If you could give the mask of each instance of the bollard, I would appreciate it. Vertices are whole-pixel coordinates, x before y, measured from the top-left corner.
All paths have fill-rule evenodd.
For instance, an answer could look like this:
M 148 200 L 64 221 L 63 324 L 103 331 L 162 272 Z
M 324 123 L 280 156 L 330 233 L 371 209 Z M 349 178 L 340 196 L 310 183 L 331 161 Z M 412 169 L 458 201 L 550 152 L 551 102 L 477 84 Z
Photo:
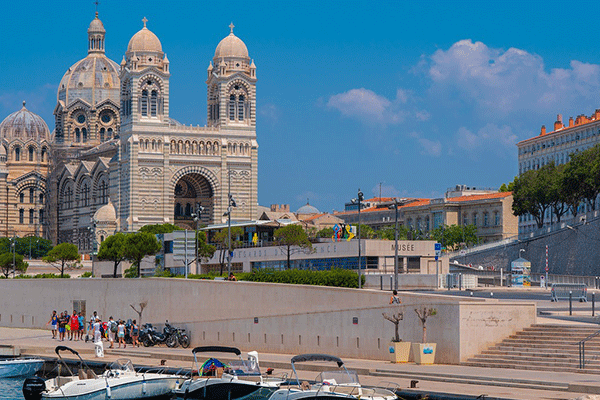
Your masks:
M 459 277 L 458 275 L 459 281 L 459 291 L 462 290 L 462 273 L 459 273 Z
M 390 276 L 390 290 L 393 290 L 393 276 Z
M 383 275 L 380 275 L 380 290 L 383 290 Z
M 595 315 L 595 294 L 593 291 L 592 296 L 592 317 L 596 316 Z
M 572 316 L 572 291 L 569 291 L 569 315 Z

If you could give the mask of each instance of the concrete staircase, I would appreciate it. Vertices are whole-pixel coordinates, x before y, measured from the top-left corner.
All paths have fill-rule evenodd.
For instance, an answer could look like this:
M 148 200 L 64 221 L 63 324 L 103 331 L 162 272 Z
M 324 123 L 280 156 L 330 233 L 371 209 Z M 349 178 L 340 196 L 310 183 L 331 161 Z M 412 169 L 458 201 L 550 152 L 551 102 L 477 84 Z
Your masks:
M 579 369 L 579 353 L 578 342 L 599 331 L 600 326 L 590 325 L 571 325 L 535 324 L 507 338 L 465 362 L 461 365 L 481 367 L 506 368 L 566 372 L 578 372 L 600 374 L 600 335 L 593 338 L 585 343 L 585 369 Z

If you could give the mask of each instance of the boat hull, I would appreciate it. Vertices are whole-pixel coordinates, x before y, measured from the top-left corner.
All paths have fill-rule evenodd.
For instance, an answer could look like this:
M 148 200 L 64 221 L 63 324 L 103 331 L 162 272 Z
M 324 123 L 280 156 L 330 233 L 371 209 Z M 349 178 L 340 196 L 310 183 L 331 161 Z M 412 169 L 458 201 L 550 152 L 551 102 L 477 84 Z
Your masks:
M 54 390 L 42 394 L 42 399 L 87 400 L 133 400 L 138 399 L 151 400 L 170 399 L 172 390 L 181 382 L 181 377 L 160 377 L 148 376 L 140 381 L 139 377 L 110 378 L 100 377 L 95 379 L 77 380 L 68 383 Z
M 33 375 L 42 368 L 45 360 L 37 359 L 13 359 L 11 360 L 0 361 L 0 378 L 21 377 L 25 377 Z
M 201 378 L 191 381 L 187 381 L 179 388 L 172 392 L 179 399 L 193 399 L 230 400 L 239 399 L 248 396 L 261 389 L 267 389 L 259 383 L 231 380 L 224 381 L 216 378 L 203 379 Z

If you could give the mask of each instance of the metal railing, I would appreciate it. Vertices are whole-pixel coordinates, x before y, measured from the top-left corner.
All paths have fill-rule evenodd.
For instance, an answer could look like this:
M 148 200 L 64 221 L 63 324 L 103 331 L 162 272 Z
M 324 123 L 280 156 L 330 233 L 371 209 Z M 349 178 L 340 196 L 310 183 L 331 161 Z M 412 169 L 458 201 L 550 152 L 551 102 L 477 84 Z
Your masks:
M 578 342 L 579 352 L 579 369 L 584 369 L 585 367 L 585 343 L 590 340 L 600 335 L 600 330 L 590 335 L 584 339 Z

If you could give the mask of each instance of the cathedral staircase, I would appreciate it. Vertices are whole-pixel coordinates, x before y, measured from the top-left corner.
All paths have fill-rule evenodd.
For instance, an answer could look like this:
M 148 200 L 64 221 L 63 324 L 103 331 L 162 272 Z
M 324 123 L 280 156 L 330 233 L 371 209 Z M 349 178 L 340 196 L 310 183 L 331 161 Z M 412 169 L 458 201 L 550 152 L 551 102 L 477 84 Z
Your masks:
M 570 325 L 548 324 L 535 324 L 513 335 L 512 335 L 478 355 L 462 363 L 462 365 L 481 367 L 522 369 L 546 371 L 577 372 L 600 374 L 600 335 L 593 338 L 585 343 L 585 369 L 579 369 L 579 342 L 600 330 L 600 325 Z

